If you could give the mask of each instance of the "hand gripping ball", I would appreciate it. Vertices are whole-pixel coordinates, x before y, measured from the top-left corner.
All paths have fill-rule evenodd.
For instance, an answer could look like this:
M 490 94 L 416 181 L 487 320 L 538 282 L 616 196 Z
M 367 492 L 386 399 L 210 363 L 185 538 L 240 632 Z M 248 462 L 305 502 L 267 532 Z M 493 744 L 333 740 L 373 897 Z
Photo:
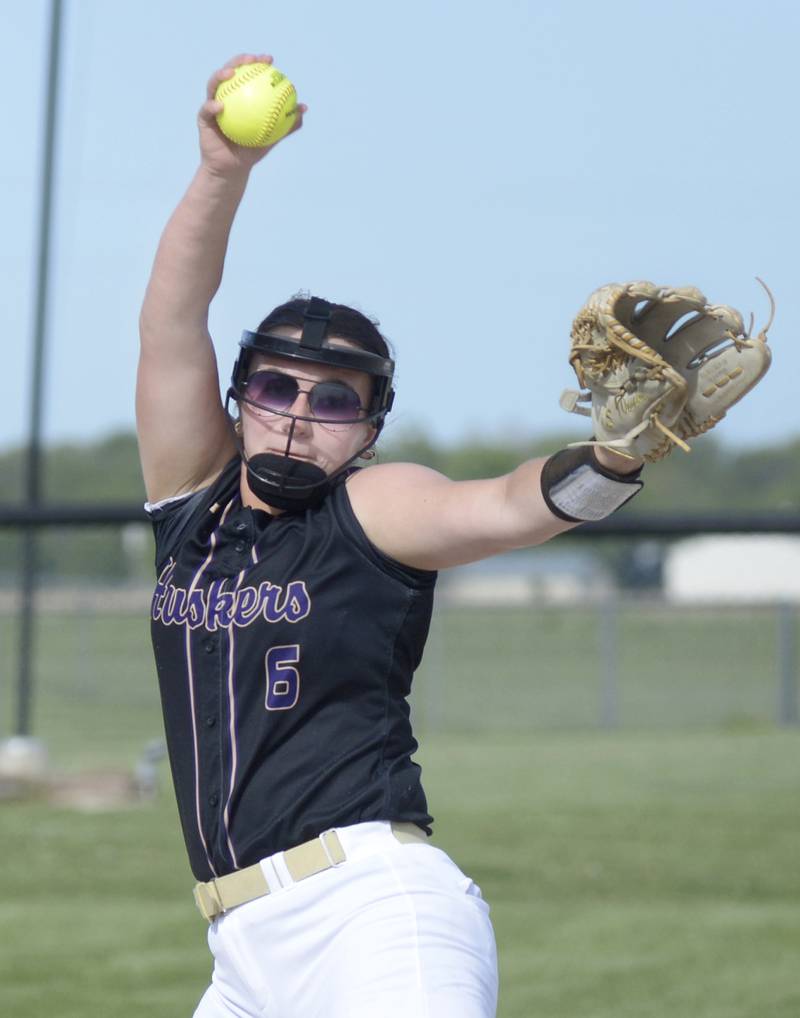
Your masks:
M 234 75 L 220 84 L 215 92 L 215 98 L 224 104 L 224 109 L 216 118 L 222 132 L 234 143 L 249 147 L 265 147 L 273 145 L 291 131 L 297 119 L 297 97 L 295 88 L 285 75 L 271 65 L 263 62 L 246 64 L 236 68 Z

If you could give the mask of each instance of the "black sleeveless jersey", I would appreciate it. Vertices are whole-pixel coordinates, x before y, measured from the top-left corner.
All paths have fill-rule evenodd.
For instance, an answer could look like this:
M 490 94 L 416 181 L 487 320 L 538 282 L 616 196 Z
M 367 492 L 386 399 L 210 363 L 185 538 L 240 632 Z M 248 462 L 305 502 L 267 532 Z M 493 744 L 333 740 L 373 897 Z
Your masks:
M 318 509 L 275 517 L 241 505 L 240 462 L 237 458 L 209 489 L 150 508 L 156 539 L 157 586 L 152 601 L 152 633 L 170 761 L 184 836 L 194 876 L 204 881 L 254 863 L 271 853 L 297 845 L 332 827 L 373 820 L 411 821 L 428 830 L 431 823 L 417 765 L 410 758 L 418 746 L 412 735 L 407 698 L 429 629 L 436 573 L 406 567 L 386 557 L 369 542 L 351 508 L 345 484 L 338 484 Z

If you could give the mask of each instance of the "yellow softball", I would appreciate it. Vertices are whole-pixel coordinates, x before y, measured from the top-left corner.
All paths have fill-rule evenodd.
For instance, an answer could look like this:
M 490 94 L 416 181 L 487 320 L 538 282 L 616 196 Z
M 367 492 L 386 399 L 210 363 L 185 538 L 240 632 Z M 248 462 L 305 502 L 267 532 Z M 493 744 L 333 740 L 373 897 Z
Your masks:
M 295 88 L 285 75 L 271 65 L 263 62 L 246 64 L 236 68 L 234 75 L 220 84 L 215 92 L 215 98 L 224 104 L 224 109 L 216 118 L 222 132 L 234 143 L 249 147 L 266 147 L 274 144 L 286 135 L 294 127 L 297 117 L 297 97 Z

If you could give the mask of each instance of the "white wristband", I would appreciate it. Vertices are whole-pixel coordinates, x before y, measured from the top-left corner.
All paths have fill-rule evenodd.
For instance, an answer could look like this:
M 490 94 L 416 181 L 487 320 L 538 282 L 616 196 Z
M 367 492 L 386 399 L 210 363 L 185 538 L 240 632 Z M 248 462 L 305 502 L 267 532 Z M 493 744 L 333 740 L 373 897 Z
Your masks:
M 550 457 L 542 470 L 541 481 L 542 492 L 549 509 L 557 516 L 571 522 L 588 522 L 603 519 L 619 509 L 642 489 L 643 483 L 639 478 L 640 470 L 627 475 L 617 474 L 604 468 L 597 460 L 592 449 L 582 447 L 575 449 L 565 449 Z

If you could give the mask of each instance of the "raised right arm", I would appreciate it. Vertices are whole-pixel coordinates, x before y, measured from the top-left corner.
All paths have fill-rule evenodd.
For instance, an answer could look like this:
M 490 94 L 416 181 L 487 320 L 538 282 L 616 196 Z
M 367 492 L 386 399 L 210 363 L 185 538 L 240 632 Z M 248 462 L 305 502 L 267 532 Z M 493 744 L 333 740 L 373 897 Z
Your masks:
M 266 56 L 240 55 L 216 72 L 208 82 L 207 98 L 198 115 L 201 163 L 188 189 L 167 224 L 160 241 L 140 315 L 140 352 L 136 398 L 137 426 L 141 462 L 148 500 L 152 502 L 201 488 L 214 478 L 236 451 L 234 438 L 220 398 L 216 359 L 208 327 L 208 308 L 220 284 L 231 226 L 253 167 L 270 149 L 243 148 L 228 141 L 219 130 L 215 118 L 223 106 L 212 98 L 219 83 L 232 75 L 236 66 L 258 60 L 272 60 Z

